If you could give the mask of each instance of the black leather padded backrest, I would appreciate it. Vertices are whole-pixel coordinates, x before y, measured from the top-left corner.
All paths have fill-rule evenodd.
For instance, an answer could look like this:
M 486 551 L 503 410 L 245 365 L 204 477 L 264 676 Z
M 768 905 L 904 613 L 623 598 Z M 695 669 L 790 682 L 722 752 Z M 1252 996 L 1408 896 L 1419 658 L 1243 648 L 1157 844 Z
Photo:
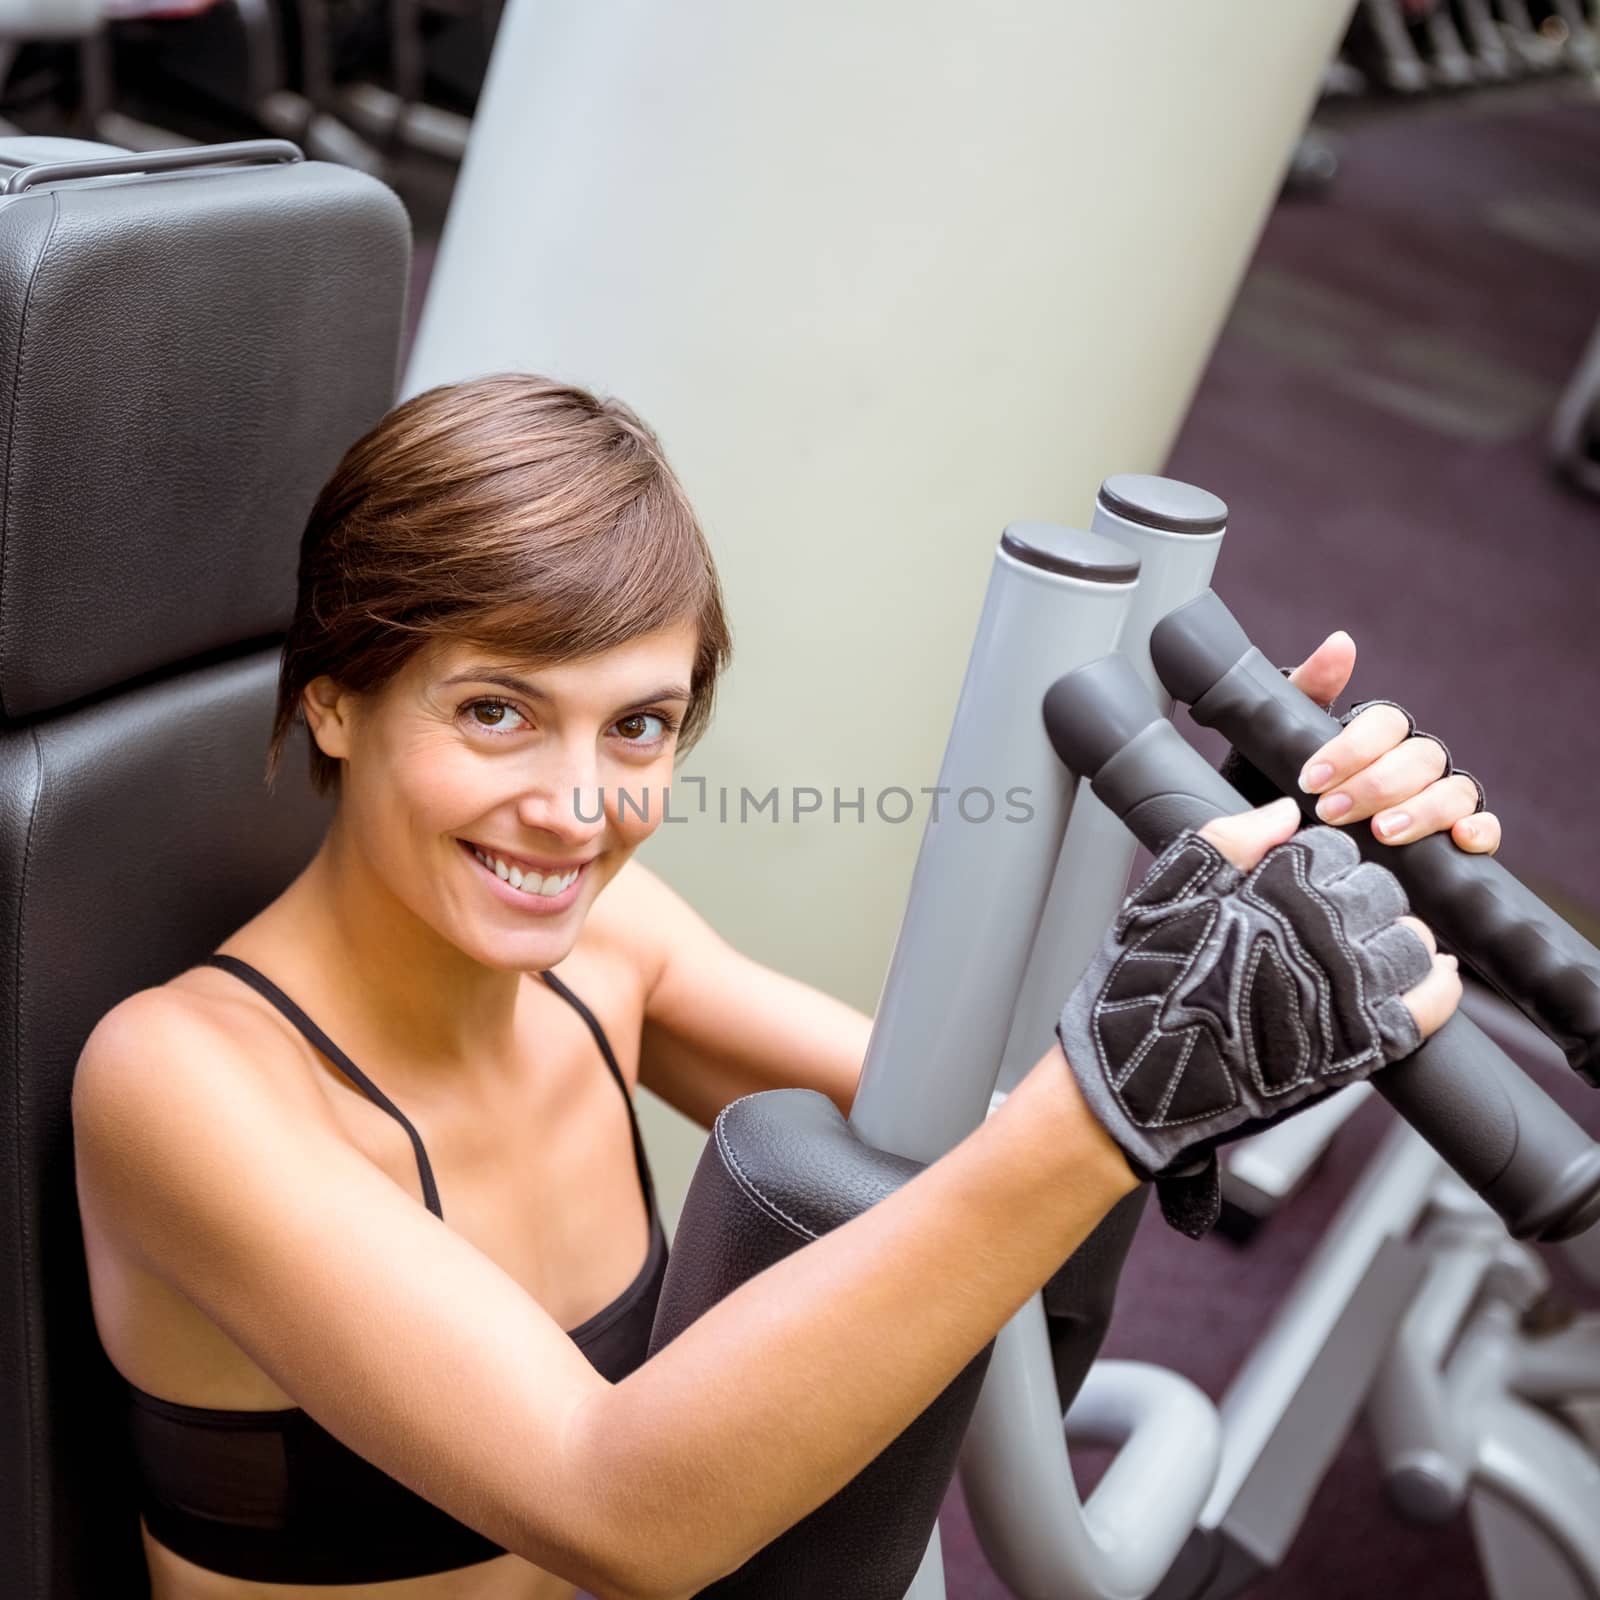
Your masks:
M 292 610 L 299 529 L 332 464 L 392 397 L 392 368 L 409 235 L 403 209 L 388 190 L 332 164 L 293 164 L 62 184 L 6 200 L 0 215 L 0 713 L 20 719 L 111 689 L 143 674 L 283 631 Z
M 117 1385 L 92 1323 L 74 1190 L 69 1087 L 80 1046 L 97 1020 L 122 998 L 188 967 L 280 891 L 316 850 L 330 812 L 310 795 L 303 743 L 292 744 L 270 797 L 262 779 L 282 631 L 292 610 L 298 543 L 311 501 L 345 449 L 393 403 L 410 233 L 400 202 L 377 181 L 338 167 L 301 163 L 68 180 L 0 200 L 0 1593 L 14 1600 L 136 1600 L 147 1592 Z M 31 141 L 2 141 L 0 176 L 37 157 Z
M 719 1115 L 698 1164 L 679 1221 L 652 1333 L 651 1355 L 740 1284 L 877 1203 L 920 1171 L 921 1164 L 876 1150 L 860 1141 L 831 1101 L 815 1091 L 788 1088 L 749 1096 L 729 1104 Z M 928 1409 L 842 1489 L 724 1578 L 700 1592 L 710 1600 L 903 1600 L 932 1534 L 992 1352 L 992 1344 L 979 1352 Z M 928 1285 L 930 1316 L 949 1286 Z M 766 1441 L 768 1455 L 781 1455 L 782 1440 Z

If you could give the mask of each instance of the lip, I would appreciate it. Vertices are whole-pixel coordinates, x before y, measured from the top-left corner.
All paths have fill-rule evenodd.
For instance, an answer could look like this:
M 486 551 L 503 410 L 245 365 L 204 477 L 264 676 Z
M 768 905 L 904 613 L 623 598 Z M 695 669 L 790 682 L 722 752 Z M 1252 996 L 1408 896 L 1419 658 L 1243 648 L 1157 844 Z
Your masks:
M 558 915 L 573 904 L 583 883 L 589 862 L 576 863 L 579 875 L 559 895 L 552 897 L 536 896 L 512 887 L 510 883 L 501 879 L 493 869 L 484 866 L 474 853 L 476 847 L 464 839 L 457 840 L 469 864 L 503 902 L 527 915 L 538 916 Z

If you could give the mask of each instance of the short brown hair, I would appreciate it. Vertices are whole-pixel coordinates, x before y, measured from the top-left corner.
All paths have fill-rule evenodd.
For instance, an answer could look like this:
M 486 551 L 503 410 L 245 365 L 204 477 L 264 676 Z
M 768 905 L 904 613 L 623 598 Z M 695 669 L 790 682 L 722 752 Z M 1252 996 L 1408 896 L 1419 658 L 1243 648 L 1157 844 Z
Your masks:
M 678 751 L 690 749 L 709 723 L 716 680 L 732 654 L 718 578 L 705 536 L 652 431 L 624 403 L 534 375 L 505 373 L 431 389 L 394 408 L 348 450 L 311 510 L 301 543 L 296 607 L 284 646 L 265 774 L 270 788 L 307 684 L 323 674 L 358 695 L 379 690 L 425 645 L 443 639 L 471 642 L 520 663 L 557 663 L 595 654 L 679 621 L 697 627 L 698 645 Z M 340 765 L 310 739 L 311 783 L 319 795 L 338 785 Z

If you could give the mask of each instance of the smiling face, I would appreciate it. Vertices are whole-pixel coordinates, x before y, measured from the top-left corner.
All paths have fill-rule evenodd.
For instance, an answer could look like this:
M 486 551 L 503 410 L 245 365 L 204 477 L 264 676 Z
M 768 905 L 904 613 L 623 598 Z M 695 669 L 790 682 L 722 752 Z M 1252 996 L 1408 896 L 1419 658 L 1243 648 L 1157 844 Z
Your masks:
M 681 622 L 598 654 L 551 666 L 521 667 L 470 643 L 434 644 L 422 650 L 375 696 L 343 693 L 326 677 L 308 687 L 305 708 L 317 745 L 342 762 L 338 826 L 346 850 L 415 916 L 474 960 L 498 970 L 544 970 L 570 952 L 596 895 L 662 821 L 679 724 L 687 711 L 697 638 L 693 625 Z

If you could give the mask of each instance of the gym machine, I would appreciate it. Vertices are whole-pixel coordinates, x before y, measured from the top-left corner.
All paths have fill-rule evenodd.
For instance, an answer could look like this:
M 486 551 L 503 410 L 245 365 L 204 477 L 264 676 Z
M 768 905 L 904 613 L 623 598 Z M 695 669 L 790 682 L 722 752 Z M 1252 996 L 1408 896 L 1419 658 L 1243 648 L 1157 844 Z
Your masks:
M 401 151 L 414 151 L 455 164 L 465 150 L 470 119 L 460 111 L 431 104 L 424 97 L 434 44 L 448 44 L 462 91 L 474 92 L 486 68 L 500 13 L 499 0 L 218 0 L 194 15 L 123 22 L 118 34 L 131 83 L 156 96 L 170 83 L 200 96 L 231 119 L 298 143 L 310 155 L 380 176 L 391 176 Z M 85 75 L 95 106 L 110 102 L 111 53 L 101 30 Z M 135 147 L 150 148 L 147 139 L 135 138 Z
M 1468 1503 L 1495 1595 L 1600 1596 L 1600 1543 L 1579 1512 L 1600 1488 L 1594 1456 L 1542 1408 L 1596 1386 L 1600 1345 L 1583 1327 L 1553 1343 L 1525 1335 L 1517 1314 L 1539 1291 L 1538 1262 L 1513 1240 L 1574 1239 L 1600 1217 L 1600 1150 L 1467 1014 L 1460 1012 L 1415 1054 L 1375 1076 L 1370 1087 L 1402 1114 L 1218 1408 L 1181 1376 L 1139 1362 L 1094 1361 L 1144 1194 L 1123 1203 L 919 1420 L 848 1486 L 706 1593 L 941 1599 L 944 1589 L 936 1529 L 938 1503 L 957 1459 L 973 1521 L 990 1562 L 1016 1596 L 1183 1600 L 1232 1595 L 1283 1557 L 1331 1458 L 1369 1395 L 1394 1498 L 1417 1516 L 1443 1516 Z M 1217 497 L 1171 480 L 1124 475 L 1102 486 L 1090 531 L 1016 523 L 1002 535 L 936 791 L 848 1127 L 822 1096 L 792 1089 L 736 1101 L 720 1117 L 685 1203 L 652 1345 L 656 1349 L 735 1284 L 872 1203 L 968 1134 L 1049 1044 L 1056 1015 L 1121 902 L 1137 840 L 1157 851 L 1181 831 L 1246 804 L 1167 721 L 1175 693 L 1283 789 L 1338 724 L 1280 677 L 1208 588 L 1227 514 Z M 1418 912 L 1484 977 L 1555 1038 L 1580 1073 L 1600 1077 L 1600 955 L 1491 859 L 1466 855 L 1442 835 L 1393 849 L 1356 830 L 1362 852 L 1396 870 Z M 1067 1452 L 1080 1439 L 1117 1447 L 1095 1493 L 1080 1503 Z
M 1434 89 L 1457 90 L 1566 70 L 1587 76 L 1600 58 L 1593 0 L 1407 0 L 1362 0 L 1345 41 L 1344 53 L 1372 84 L 1391 93 L 1414 94 Z

